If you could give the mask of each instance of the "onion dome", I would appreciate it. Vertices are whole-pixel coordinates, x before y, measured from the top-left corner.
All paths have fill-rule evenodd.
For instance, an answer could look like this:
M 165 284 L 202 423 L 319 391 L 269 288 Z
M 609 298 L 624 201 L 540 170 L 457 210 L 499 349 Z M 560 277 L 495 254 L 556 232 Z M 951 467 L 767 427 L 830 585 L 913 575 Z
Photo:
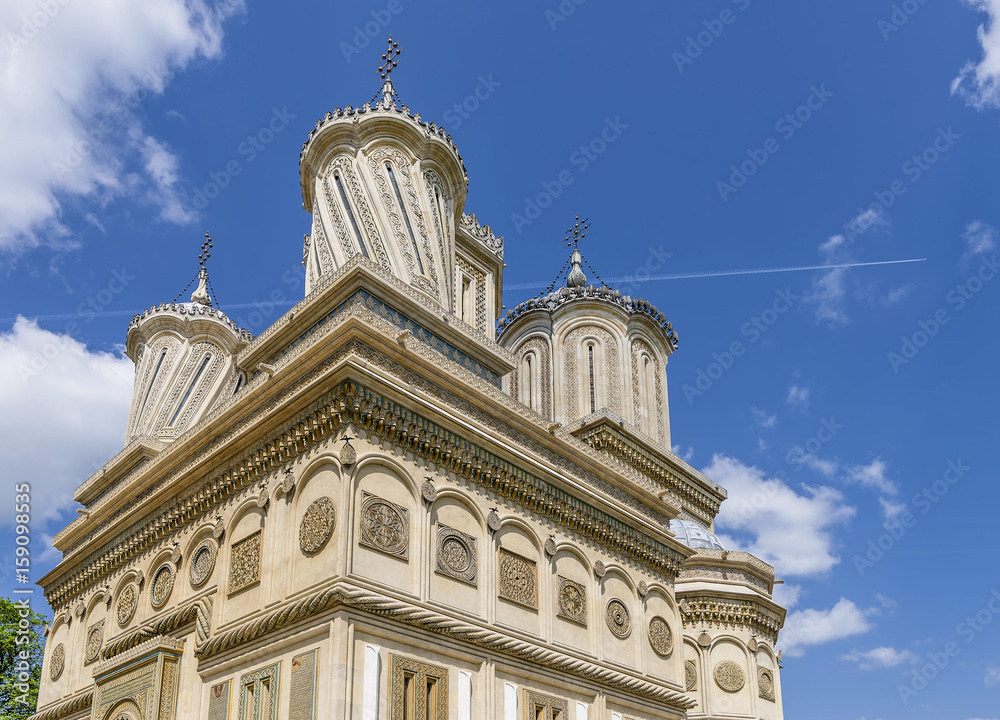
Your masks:
M 726 550 L 715 534 L 696 522 L 688 520 L 671 519 L 669 523 L 669 530 L 675 534 L 677 540 L 692 549 L 703 549 Z
M 619 419 L 623 425 L 659 446 L 670 449 L 669 416 L 665 369 L 668 358 L 678 347 L 678 336 L 662 312 L 646 300 L 622 294 L 599 280 L 600 285 L 589 284 L 583 265 L 593 270 L 579 249 L 579 243 L 586 235 L 590 223 L 577 217 L 577 222 L 569 231 L 565 242 L 573 248 L 567 264 L 545 292 L 516 306 L 498 322 L 497 341 L 518 358 L 518 368 L 508 376 L 507 389 L 512 396 L 549 419 L 567 425 L 579 422 L 586 425 L 590 416 L 603 413 Z M 565 272 L 564 286 L 554 289 Z
M 128 420 L 127 442 L 139 437 L 153 437 L 163 440 L 172 440 L 198 422 L 220 398 L 230 395 L 238 388 L 239 376 L 235 363 L 236 356 L 253 338 L 248 331 L 238 328 L 230 318 L 213 304 L 210 281 L 205 263 L 209 256 L 213 240 L 206 234 L 196 279 L 199 283 L 187 302 L 171 302 L 154 306 L 133 317 L 128 329 L 125 353 L 136 365 L 133 397 Z

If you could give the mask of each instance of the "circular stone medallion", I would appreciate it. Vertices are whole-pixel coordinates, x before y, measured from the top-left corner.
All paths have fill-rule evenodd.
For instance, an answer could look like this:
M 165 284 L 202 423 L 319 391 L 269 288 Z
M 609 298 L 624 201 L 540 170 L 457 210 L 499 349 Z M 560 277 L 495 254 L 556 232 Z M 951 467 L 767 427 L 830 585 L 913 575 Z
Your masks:
M 472 564 L 472 556 L 469 547 L 458 537 L 451 535 L 444 540 L 441 547 L 441 555 L 442 561 L 450 571 L 457 575 L 462 575 L 468 572 Z
M 607 605 L 606 614 L 607 624 L 612 633 L 621 638 L 627 638 L 631 631 L 630 618 L 628 610 L 624 602 L 616 598 L 609 601 Z
M 50 661 L 50 679 L 55 682 L 61 675 L 64 668 L 65 660 L 65 647 L 63 643 L 59 643 L 54 649 Z
M 116 613 L 118 623 L 120 627 L 125 627 L 133 617 L 137 606 L 138 592 L 137 586 L 133 583 L 129 583 L 123 588 L 118 597 Z
M 317 499 L 307 508 L 300 523 L 299 534 L 300 549 L 307 554 L 315 553 L 325 545 L 334 529 L 336 512 L 334 503 L 330 498 L 325 496 Z
M 208 580 L 212 573 L 216 559 L 217 551 L 215 543 L 211 540 L 205 540 L 197 547 L 192 555 L 189 573 L 191 583 L 193 587 L 197 587 L 203 584 Z
M 745 676 L 741 667 L 736 663 L 732 661 L 723 661 L 716 665 L 714 672 L 714 678 L 719 687 L 728 692 L 735 693 L 742 689 L 745 683 Z
M 85 651 L 85 659 L 88 663 L 96 660 L 99 656 L 103 640 L 103 635 L 104 623 L 101 621 L 90 628 L 87 635 Z
M 169 597 L 174 583 L 174 574 L 172 566 L 168 564 L 164 564 L 155 572 L 151 586 L 150 595 L 151 603 L 154 608 L 162 607 Z
M 697 671 L 695 663 L 690 660 L 685 661 L 685 688 L 687 692 L 695 688 L 697 681 Z
M 759 668 L 758 673 L 758 678 L 759 694 L 763 699 L 774 700 L 775 697 L 773 677 L 771 671 L 765 668 Z
M 672 634 L 669 626 L 665 619 L 659 616 L 654 616 L 650 621 L 648 628 L 648 637 L 651 647 L 658 655 L 666 657 L 670 655 L 672 651 Z

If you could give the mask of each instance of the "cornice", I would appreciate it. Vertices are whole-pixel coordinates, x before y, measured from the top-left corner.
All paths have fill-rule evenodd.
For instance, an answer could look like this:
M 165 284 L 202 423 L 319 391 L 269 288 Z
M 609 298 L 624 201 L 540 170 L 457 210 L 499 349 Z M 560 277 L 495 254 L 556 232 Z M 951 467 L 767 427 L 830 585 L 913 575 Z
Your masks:
M 28 717 L 28 720 L 57 720 L 78 713 L 92 706 L 95 691 L 91 688 L 80 694 L 58 704 L 49 707 Z
M 109 661 L 163 637 L 189 622 L 195 622 L 197 642 L 201 643 L 208 640 L 210 633 L 210 625 L 213 607 L 213 599 L 211 595 L 206 595 L 171 611 L 165 615 L 147 622 L 140 627 L 108 640 L 101 653 L 102 658 Z
M 273 610 L 216 636 L 196 648 L 195 657 L 205 659 L 252 641 L 299 621 L 341 606 L 392 619 L 468 642 L 478 646 L 570 674 L 641 697 L 658 701 L 677 709 L 692 709 L 696 704 L 694 700 L 666 685 L 597 664 L 576 656 L 481 625 L 439 614 L 429 608 L 346 583 L 339 583 Z
M 678 458 L 655 448 L 628 434 L 604 417 L 599 417 L 594 423 L 572 431 L 575 436 L 597 450 L 617 458 L 639 473 L 650 478 L 661 488 L 668 491 L 679 499 L 684 509 L 705 524 L 710 525 L 718 512 L 722 501 L 728 497 L 723 488 L 689 466 Z
M 101 494 L 116 482 L 134 472 L 145 462 L 154 458 L 167 444 L 154 438 L 140 437 L 134 440 L 88 479 L 78 487 L 74 493 L 74 500 L 88 506 L 97 501 Z
M 184 640 L 164 635 L 157 635 L 117 655 L 111 656 L 102 653 L 102 657 L 107 657 L 93 668 L 93 675 L 95 679 L 121 668 L 126 665 L 147 655 L 163 651 L 179 654 L 183 652 Z
M 785 611 L 781 607 L 763 598 L 749 599 L 744 596 L 730 597 L 714 593 L 709 594 L 702 591 L 687 594 L 678 588 L 677 596 L 683 628 L 702 626 L 735 629 L 746 629 L 756 633 L 769 640 L 772 645 L 777 641 L 778 632 L 784 623 Z
M 489 225 L 482 225 L 474 214 L 470 213 L 463 213 L 460 220 L 459 228 L 464 231 L 492 254 L 498 257 L 502 260 L 504 251 L 503 236 L 496 236 Z

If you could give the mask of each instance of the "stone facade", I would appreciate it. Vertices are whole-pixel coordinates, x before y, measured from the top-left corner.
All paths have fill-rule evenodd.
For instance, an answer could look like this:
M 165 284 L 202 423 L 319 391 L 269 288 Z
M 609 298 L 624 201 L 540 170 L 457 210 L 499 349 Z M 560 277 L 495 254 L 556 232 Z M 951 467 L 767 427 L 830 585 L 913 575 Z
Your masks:
M 464 211 L 466 175 L 450 136 L 394 102 L 389 80 L 378 104 L 330 112 L 311 132 L 300 159 L 304 206 L 312 215 L 312 233 L 305 238 L 306 298 L 254 339 L 195 295 L 190 303 L 157 306 L 132 321 L 126 345 L 138 369 L 126 448 L 76 491 L 86 511 L 54 538 L 64 558 L 41 582 L 56 615 L 47 643 L 37 718 L 96 720 L 386 718 L 396 720 L 598 718 L 781 717 L 779 667 L 772 649 L 785 612 L 770 600 L 774 569 L 747 555 L 688 547 L 670 531 L 670 520 L 693 517 L 709 530 L 726 492 L 671 453 L 664 364 L 677 345 L 673 329 L 651 304 L 580 286 L 520 309 L 493 336 L 502 298 L 503 240 Z

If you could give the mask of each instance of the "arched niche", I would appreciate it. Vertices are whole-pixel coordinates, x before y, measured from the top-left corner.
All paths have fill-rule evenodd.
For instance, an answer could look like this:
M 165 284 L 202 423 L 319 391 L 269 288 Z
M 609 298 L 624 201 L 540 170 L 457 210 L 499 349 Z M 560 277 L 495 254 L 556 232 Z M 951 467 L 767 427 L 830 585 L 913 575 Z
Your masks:
M 483 588 L 488 576 L 486 569 L 487 558 L 492 557 L 492 545 L 485 530 L 485 523 L 481 513 L 472 500 L 458 490 L 441 490 L 430 509 L 429 586 L 431 600 L 447 606 L 480 616 L 485 613 Z

